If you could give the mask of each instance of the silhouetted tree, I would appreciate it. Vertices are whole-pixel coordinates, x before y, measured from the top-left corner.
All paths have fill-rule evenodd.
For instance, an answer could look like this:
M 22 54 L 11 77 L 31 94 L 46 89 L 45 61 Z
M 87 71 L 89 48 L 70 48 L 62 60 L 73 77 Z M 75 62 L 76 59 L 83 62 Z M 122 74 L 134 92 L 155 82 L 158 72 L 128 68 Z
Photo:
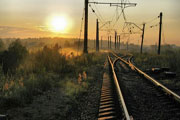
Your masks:
M 13 42 L 9 45 L 8 50 L 4 51 L 2 56 L 2 60 L 3 70 L 6 75 L 9 70 L 12 73 L 20 64 L 27 54 L 28 52 L 26 48 L 27 47 L 22 46 L 22 45 L 19 40 L 17 40 Z
M 4 48 L 4 44 L 1 38 L 0 41 L 0 66 L 2 62 L 2 57 Z
M 0 40 L 0 52 L 4 50 L 4 44 L 1 38 Z

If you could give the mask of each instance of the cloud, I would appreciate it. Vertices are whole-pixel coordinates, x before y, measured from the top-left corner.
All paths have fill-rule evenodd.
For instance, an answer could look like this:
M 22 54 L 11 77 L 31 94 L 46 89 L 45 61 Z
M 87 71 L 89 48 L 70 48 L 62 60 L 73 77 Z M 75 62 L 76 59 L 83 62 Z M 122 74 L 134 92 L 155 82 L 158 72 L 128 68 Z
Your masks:
M 35 26 L 38 30 L 43 31 L 49 31 L 49 28 L 46 26 Z
M 12 37 L 21 37 L 19 38 L 24 37 L 22 38 L 27 37 L 33 37 L 37 36 L 38 37 L 43 36 L 47 36 L 52 35 L 47 31 L 42 31 L 39 29 L 24 28 L 22 27 L 6 26 L 0 26 L 0 37 L 5 37 L 3 38 Z
M 19 27 L 5 26 L 0 26 L 0 32 L 7 33 L 11 33 L 18 32 L 16 33 L 20 32 L 22 32 L 33 31 L 31 29 Z
M 21 27 L 7 26 L 0 26 L 0 37 L 5 38 L 25 38 L 32 37 L 30 38 L 35 37 L 77 37 L 77 34 L 63 33 L 64 34 L 60 33 L 54 33 L 50 31 L 49 31 L 47 26 L 36 26 L 33 28 L 25 28 Z

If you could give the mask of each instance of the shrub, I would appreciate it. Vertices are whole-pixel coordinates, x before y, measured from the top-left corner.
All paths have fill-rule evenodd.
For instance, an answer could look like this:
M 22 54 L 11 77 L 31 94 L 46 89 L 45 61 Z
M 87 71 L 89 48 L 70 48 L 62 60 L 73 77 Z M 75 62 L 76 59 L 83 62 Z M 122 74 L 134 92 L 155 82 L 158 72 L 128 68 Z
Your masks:
M 34 96 L 40 95 L 49 90 L 56 87 L 61 88 L 70 98 L 74 98 L 80 94 L 86 92 L 90 83 L 92 82 L 92 77 L 89 77 L 90 74 L 92 74 L 93 66 L 99 65 L 99 64 L 104 62 L 104 57 L 102 57 L 102 54 L 96 53 L 84 54 L 80 56 L 75 56 L 67 57 L 66 55 L 62 55 L 59 51 L 60 47 L 56 44 L 55 46 L 51 48 L 46 46 L 42 49 L 36 52 L 28 53 L 25 47 L 23 47 L 19 41 L 14 41 L 16 42 L 11 43 L 7 51 L 3 52 L 4 56 L 3 57 L 3 69 L 0 68 L 0 107 L 3 107 L 4 104 L 6 108 L 7 107 L 18 106 L 22 106 L 26 103 L 30 103 L 33 99 Z M 12 73 L 14 74 L 8 74 L 4 75 L 2 71 L 6 68 L 7 70 L 3 72 Z M 79 74 L 81 74 L 81 77 L 78 82 Z M 7 63 L 4 61 L 7 60 Z M 12 65 L 13 67 L 9 66 Z
M 42 75 L 31 74 L 27 76 L 22 77 L 22 75 L 20 78 L 16 76 L 10 77 L 6 77 L 4 81 L 5 82 L 0 82 L 1 83 L 2 83 L 0 94 L 1 93 L 0 97 L 2 100 L 0 106 L 4 105 L 10 107 L 17 106 L 21 106 L 25 104 L 23 103 L 30 103 L 33 99 L 33 97 L 43 93 L 55 87 L 59 87 L 55 84 L 59 82 L 59 77 L 56 75 L 51 73 L 47 73 Z
M 5 43 L 1 40 L 3 39 L 0 39 L 0 51 L 3 51 L 5 47 L 4 44 Z
M 180 61 L 180 50 L 167 50 L 165 51 L 160 55 L 148 53 L 143 54 L 135 53 L 134 54 L 135 58 L 135 62 L 139 68 L 140 67 L 141 69 L 145 69 L 153 67 L 169 67 L 173 70 L 179 72 L 180 72 L 180 63 L 177 61 Z
M 21 44 L 19 40 L 15 40 L 17 41 L 12 42 L 9 46 L 8 50 L 4 51 L 2 55 L 2 60 L 3 70 L 6 75 L 8 72 L 9 71 L 11 73 L 15 72 L 15 70 L 22 62 L 26 56 L 28 52 L 27 53 L 27 49 L 23 46 Z

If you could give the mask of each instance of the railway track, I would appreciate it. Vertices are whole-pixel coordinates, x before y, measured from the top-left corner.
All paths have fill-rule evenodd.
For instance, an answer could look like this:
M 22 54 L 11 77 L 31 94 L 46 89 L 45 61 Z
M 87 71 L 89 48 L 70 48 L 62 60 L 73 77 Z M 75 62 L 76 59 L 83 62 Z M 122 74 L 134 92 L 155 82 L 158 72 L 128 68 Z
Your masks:
M 170 90 L 163 85 L 158 82 L 154 79 L 143 72 L 131 63 L 131 61 L 132 55 L 123 56 L 124 58 L 120 57 L 114 53 L 111 53 L 108 57 L 109 62 L 110 74 L 109 83 L 104 81 L 102 88 L 102 91 L 100 104 L 99 115 L 98 119 L 128 119 L 126 120 L 134 119 L 138 119 L 145 120 L 143 119 L 152 120 L 168 120 L 170 119 L 175 120 L 179 120 L 180 118 L 180 97 L 175 93 Z M 112 112 L 115 113 L 110 115 L 106 114 L 102 117 L 103 116 L 100 116 L 101 111 L 106 111 L 101 105 L 103 101 L 104 97 L 103 98 L 104 94 L 108 93 L 103 91 L 112 91 L 113 91 L 111 97 L 116 103 L 115 105 L 111 106 L 116 112 Z M 113 109 L 108 109 L 111 111 Z M 113 116 L 114 117 L 109 117 L 109 116 Z M 115 89 L 111 90 L 111 88 Z

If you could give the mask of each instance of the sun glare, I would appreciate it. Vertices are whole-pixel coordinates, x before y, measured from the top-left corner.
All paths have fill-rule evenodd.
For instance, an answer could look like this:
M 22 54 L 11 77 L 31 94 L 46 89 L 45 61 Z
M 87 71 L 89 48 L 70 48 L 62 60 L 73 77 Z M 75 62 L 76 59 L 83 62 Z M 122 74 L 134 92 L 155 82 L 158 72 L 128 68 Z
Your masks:
M 58 32 L 64 33 L 62 32 L 65 32 L 67 25 L 67 19 L 65 17 L 61 16 L 55 16 L 51 19 L 50 24 L 51 31 L 59 33 Z

